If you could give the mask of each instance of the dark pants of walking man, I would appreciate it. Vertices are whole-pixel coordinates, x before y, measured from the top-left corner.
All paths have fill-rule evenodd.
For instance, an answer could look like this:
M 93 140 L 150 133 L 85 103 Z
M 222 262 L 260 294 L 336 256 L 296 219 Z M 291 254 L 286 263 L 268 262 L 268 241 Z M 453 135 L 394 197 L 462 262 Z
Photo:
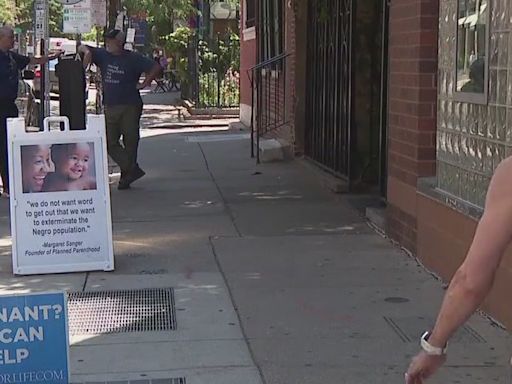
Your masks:
M 0 99 L 0 175 L 2 179 L 3 187 L 5 193 L 9 190 L 9 177 L 8 154 L 7 120 L 9 118 L 18 117 L 18 109 L 13 101 L 5 100 L 5 101 Z
M 116 163 L 120 166 L 122 178 L 135 168 L 138 168 L 137 159 L 138 146 L 140 138 L 139 125 L 143 108 L 143 104 L 138 105 L 125 105 L 105 106 L 105 114 L 107 129 L 106 133 L 107 137 L 107 143 L 108 153 Z

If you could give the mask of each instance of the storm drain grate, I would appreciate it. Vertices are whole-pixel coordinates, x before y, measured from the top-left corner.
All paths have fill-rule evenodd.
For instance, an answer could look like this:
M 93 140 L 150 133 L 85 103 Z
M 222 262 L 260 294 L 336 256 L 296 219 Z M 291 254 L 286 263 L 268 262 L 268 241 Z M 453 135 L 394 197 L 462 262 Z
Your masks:
M 176 329 L 176 323 L 174 293 L 172 288 L 159 289 L 129 290 L 88 292 L 73 292 L 68 295 L 68 305 L 69 327 L 71 335 L 98 334 L 105 334 L 129 332 L 167 331 Z
M 426 317 L 399 317 L 401 318 L 384 317 L 385 321 L 400 338 L 406 343 L 418 341 L 425 330 L 431 329 L 435 323 L 435 319 Z M 455 334 L 452 339 L 452 343 L 486 343 L 486 340 L 475 330 L 469 326 L 462 326 Z
M 186 384 L 186 378 L 168 378 L 166 379 L 139 379 L 133 380 L 111 381 L 98 381 L 90 382 L 92 381 L 82 382 L 73 382 L 70 384 Z

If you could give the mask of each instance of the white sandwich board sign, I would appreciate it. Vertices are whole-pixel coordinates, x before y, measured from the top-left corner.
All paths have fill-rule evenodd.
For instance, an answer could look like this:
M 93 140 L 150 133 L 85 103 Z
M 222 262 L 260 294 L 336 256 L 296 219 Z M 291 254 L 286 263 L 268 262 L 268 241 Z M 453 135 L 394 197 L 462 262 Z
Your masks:
M 104 115 L 88 115 L 87 129 L 70 131 L 67 117 L 51 117 L 45 119 L 43 132 L 26 132 L 24 118 L 8 119 L 10 190 L 13 272 L 20 275 L 101 270 L 109 271 L 114 269 L 111 216 Z M 51 123 L 64 124 L 64 130 L 50 130 Z

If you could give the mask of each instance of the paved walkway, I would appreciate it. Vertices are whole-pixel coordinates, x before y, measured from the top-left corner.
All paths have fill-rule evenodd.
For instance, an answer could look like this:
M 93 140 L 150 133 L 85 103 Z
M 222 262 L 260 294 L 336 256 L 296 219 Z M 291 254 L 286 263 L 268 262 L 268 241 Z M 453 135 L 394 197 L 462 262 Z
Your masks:
M 356 208 L 358 199 L 333 194 L 322 188 L 315 175 L 299 162 L 265 164 L 257 167 L 249 157 L 250 145 L 246 135 L 227 131 L 188 133 L 181 131 L 153 129 L 145 130 L 140 153 L 141 165 L 149 174 L 128 191 L 112 190 L 116 270 L 112 273 L 95 272 L 49 276 L 13 277 L 11 273 L 8 202 L 0 200 L 0 293 L 54 290 L 87 291 L 152 288 L 174 288 L 177 330 L 73 337 L 71 350 L 72 382 L 107 382 L 185 378 L 187 384 L 305 384 L 345 383 L 350 384 L 400 383 L 411 355 L 417 351 L 420 332 L 431 326 L 444 291 L 441 284 L 388 241 L 372 231 Z M 451 344 L 449 364 L 432 383 L 507 383 L 509 378 L 510 337 L 481 317 L 474 317 Z

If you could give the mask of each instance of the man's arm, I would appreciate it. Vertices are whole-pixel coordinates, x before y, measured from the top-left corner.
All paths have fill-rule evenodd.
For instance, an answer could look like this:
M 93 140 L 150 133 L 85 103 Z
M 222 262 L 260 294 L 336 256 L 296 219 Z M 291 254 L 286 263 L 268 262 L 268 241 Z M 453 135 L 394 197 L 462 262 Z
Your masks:
M 153 80 L 161 76 L 162 72 L 162 67 L 157 63 L 155 63 L 152 67 L 150 71 L 145 73 L 145 79 L 142 83 L 138 84 L 137 89 L 141 90 L 145 88 L 151 84 Z
M 512 187 L 510 181 L 512 174 L 512 158 L 508 158 L 496 170 L 489 187 L 484 214 L 479 223 L 470 249 L 464 262 L 456 273 L 447 292 L 434 329 L 429 339 L 430 344 L 443 347 L 460 326 L 468 319 L 484 300 L 491 289 L 494 281 L 495 275 L 505 251 L 512 238 Z
M 496 170 L 490 184 L 487 196 L 484 214 L 478 225 L 472 244 L 465 260 L 454 276 L 445 296 L 436 324 L 427 342 L 436 347 L 444 347 L 459 327 L 464 324 L 484 300 L 492 287 L 496 273 L 504 253 L 512 238 L 512 186 L 510 179 L 512 172 L 512 157 L 501 163 Z M 413 360 L 406 376 L 406 383 L 415 383 L 430 377 L 444 362 L 444 357 L 430 356 L 422 352 Z
M 83 54 L 83 64 L 84 68 L 86 68 L 91 64 L 93 59 L 93 55 L 92 51 L 88 46 L 84 45 L 80 45 L 77 52 Z
M 30 64 L 35 65 L 42 65 L 47 63 L 61 56 L 63 52 L 61 51 L 60 51 L 53 54 L 47 55 L 49 56 L 35 57 L 31 57 L 30 60 Z

